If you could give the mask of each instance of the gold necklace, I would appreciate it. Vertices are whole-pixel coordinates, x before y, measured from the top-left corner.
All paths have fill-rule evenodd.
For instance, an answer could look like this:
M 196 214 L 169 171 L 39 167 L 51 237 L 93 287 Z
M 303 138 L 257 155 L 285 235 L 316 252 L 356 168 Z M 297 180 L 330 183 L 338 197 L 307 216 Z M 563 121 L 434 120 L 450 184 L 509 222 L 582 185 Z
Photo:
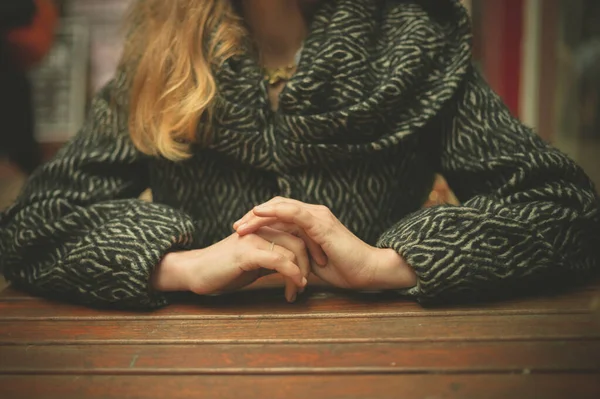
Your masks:
M 294 57 L 294 61 L 286 66 L 280 67 L 263 67 L 264 74 L 264 78 L 270 86 L 274 86 L 280 84 L 281 82 L 285 82 L 289 81 L 296 71 L 298 65 L 300 61 L 300 57 L 304 46 L 300 46 Z
M 282 82 L 286 82 L 290 80 L 294 73 L 296 68 L 296 63 L 293 63 L 283 67 L 271 68 L 264 67 L 264 77 L 270 86 L 274 86 Z

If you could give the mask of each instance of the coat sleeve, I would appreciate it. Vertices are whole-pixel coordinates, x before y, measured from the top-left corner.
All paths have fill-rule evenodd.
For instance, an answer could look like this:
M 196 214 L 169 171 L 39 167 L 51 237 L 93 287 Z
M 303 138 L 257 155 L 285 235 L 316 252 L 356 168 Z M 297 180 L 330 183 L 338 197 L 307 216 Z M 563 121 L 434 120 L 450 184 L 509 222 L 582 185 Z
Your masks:
M 189 216 L 175 209 L 159 204 L 146 202 L 136 199 L 148 186 L 148 169 L 145 156 L 137 151 L 129 139 L 123 109 L 113 99 L 113 81 L 99 93 L 93 101 L 90 114 L 83 128 L 55 157 L 32 175 L 16 203 L 0 216 L 0 270 L 8 280 L 36 294 L 61 297 L 90 305 L 136 308 L 152 308 L 166 304 L 165 296 L 150 289 L 149 282 L 152 271 L 166 253 L 174 249 L 188 249 L 194 241 L 195 226 Z
M 377 245 L 383 248 L 393 248 L 413 267 L 418 277 L 418 286 L 402 291 L 425 302 L 456 298 L 467 299 L 482 297 L 492 293 L 501 295 L 516 289 L 530 290 L 575 279 L 587 278 L 600 267 L 600 203 L 593 185 L 583 171 L 565 155 L 547 144 L 512 116 L 499 98 L 475 71 L 471 71 L 443 120 L 437 142 L 441 143 L 438 156 L 440 173 L 444 175 L 462 203 L 459 207 L 446 205 L 416 211 L 381 235 Z

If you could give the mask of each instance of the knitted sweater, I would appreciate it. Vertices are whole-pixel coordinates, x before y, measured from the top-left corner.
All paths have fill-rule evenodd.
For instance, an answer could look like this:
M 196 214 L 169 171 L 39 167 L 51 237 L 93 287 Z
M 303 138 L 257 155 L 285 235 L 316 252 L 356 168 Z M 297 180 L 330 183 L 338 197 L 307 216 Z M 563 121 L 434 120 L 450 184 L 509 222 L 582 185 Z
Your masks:
M 19 199 L 0 219 L 0 264 L 7 278 L 37 294 L 67 297 L 80 303 L 138 308 L 166 305 L 167 297 L 150 289 L 149 280 L 153 269 L 168 251 L 204 248 L 232 234 L 231 224 L 254 206 L 279 195 L 328 206 L 341 222 L 368 244 L 396 250 L 416 270 L 418 286 L 398 293 L 424 301 L 466 296 L 475 298 L 491 290 L 509 291 L 518 285 L 543 286 L 552 280 L 584 276 L 599 268 L 600 218 L 599 201 L 591 182 L 577 165 L 516 120 L 471 66 L 469 18 L 460 4 L 451 0 L 339 0 L 323 2 L 314 15 L 297 72 L 281 94 L 278 112 L 271 111 L 260 69 L 249 50 L 214 69 L 220 92 L 216 100 L 211 145 L 193 147 L 193 158 L 179 163 L 143 155 L 131 143 L 127 129 L 127 77 L 121 73 L 96 96 L 86 124 L 70 143 L 31 177 Z M 421 209 L 436 173 L 444 174 L 462 204 Z M 153 203 L 142 202 L 136 198 L 145 188 L 152 188 Z

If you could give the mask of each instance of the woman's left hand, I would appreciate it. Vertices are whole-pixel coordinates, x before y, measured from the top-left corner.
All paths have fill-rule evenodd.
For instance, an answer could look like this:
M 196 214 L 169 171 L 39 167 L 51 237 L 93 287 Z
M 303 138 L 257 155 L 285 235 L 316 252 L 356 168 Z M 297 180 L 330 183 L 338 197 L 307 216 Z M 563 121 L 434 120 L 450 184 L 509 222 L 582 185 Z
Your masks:
M 241 235 L 251 234 L 263 227 L 268 226 L 294 234 L 304 239 L 313 260 L 312 272 L 330 284 L 342 288 L 366 290 L 375 290 L 408 288 L 416 285 L 417 279 L 413 270 L 394 249 L 382 249 L 371 246 L 359 239 L 340 222 L 327 207 L 320 205 L 313 205 L 286 198 L 277 197 L 264 204 L 256 207 L 234 224 L 234 229 Z

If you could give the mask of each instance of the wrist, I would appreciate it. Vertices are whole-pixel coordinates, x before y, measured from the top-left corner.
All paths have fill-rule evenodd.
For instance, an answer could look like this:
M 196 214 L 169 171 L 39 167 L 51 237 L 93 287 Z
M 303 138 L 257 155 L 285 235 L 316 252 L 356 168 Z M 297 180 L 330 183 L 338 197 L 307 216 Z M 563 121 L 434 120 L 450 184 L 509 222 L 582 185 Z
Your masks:
M 404 289 L 416 286 L 418 278 L 412 267 L 406 262 L 398 252 L 390 248 L 374 248 L 374 260 L 372 264 L 373 269 L 371 274 L 372 280 L 370 284 L 372 289 L 384 290 L 393 289 Z
M 183 262 L 187 252 L 170 252 L 165 255 L 152 273 L 151 280 L 151 287 L 156 290 L 162 292 L 189 291 L 188 282 L 189 280 L 185 274 L 186 269 Z

